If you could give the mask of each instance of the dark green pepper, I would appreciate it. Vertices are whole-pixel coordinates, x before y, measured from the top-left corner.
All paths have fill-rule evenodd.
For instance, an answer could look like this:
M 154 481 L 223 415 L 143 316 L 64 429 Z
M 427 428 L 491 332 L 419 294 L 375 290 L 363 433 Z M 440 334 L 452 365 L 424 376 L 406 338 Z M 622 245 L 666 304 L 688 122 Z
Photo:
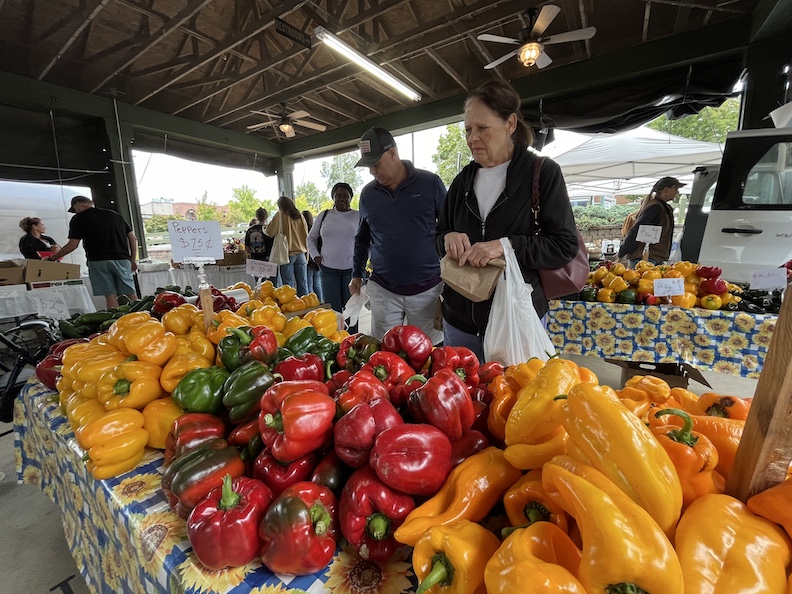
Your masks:
M 243 349 L 251 343 L 252 338 L 249 333 L 250 327 L 243 327 L 239 328 L 227 328 L 228 335 L 220 340 L 217 347 L 220 359 L 225 367 L 228 371 L 233 371 L 241 367 L 244 362 L 243 355 Z
M 308 326 L 299 330 L 285 341 L 284 347 L 290 351 L 296 356 L 299 357 L 307 353 L 312 352 L 314 346 L 321 337 L 312 326 Z
M 381 344 L 379 340 L 372 336 L 364 334 L 360 334 L 356 338 L 352 345 L 346 352 L 346 369 L 353 373 L 359 370 L 369 359 L 374 353 L 380 350 Z
M 265 391 L 275 383 L 275 378 L 267 365 L 254 359 L 246 363 L 231 373 L 224 386 L 225 394 L 222 399 L 223 404 L 229 409 L 229 418 L 232 423 L 238 423 L 258 413 L 259 403 Z
M 173 401 L 183 409 L 192 412 L 196 412 L 216 414 L 221 410 L 223 402 L 223 387 L 230 374 L 229 370 L 214 366 L 215 367 L 195 369 L 187 373 L 174 390 L 172 394 Z
M 335 342 L 327 338 L 320 336 L 310 351 L 320 357 L 324 363 L 335 362 L 336 355 L 340 346 Z

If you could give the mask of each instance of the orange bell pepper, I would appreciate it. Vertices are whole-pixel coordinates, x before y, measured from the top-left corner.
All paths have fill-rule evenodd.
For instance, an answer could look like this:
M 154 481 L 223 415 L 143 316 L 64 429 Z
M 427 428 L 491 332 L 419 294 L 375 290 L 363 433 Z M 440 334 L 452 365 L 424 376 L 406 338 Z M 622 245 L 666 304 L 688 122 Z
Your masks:
M 677 295 L 671 296 L 671 303 L 676 306 L 684 308 L 691 308 L 695 306 L 696 302 L 696 294 L 688 292 L 685 292 L 681 295 Z
M 752 496 L 748 499 L 747 504 L 748 508 L 755 514 L 782 526 L 788 535 L 792 538 L 792 507 L 789 502 L 792 502 L 792 478 L 787 478 L 786 480 L 778 484 Z
M 751 403 L 745 399 L 734 396 L 722 395 L 711 392 L 708 392 L 701 395 L 697 402 L 700 414 L 742 420 L 746 420 L 749 412 Z
M 135 312 L 126 314 L 114 322 L 109 329 L 107 335 L 107 343 L 126 355 L 131 354 L 125 344 L 127 336 L 129 330 L 148 321 L 154 320 L 148 312 Z

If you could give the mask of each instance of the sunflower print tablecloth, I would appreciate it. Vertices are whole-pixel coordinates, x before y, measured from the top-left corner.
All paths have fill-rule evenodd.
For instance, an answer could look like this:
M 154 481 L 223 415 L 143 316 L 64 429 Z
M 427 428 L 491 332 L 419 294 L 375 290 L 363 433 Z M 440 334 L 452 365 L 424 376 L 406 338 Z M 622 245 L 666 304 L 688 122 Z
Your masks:
M 296 577 L 274 575 L 257 562 L 242 567 L 216 571 L 205 570 L 194 558 L 186 533 L 186 522 L 170 511 L 161 489 L 162 453 L 150 448 L 135 471 L 104 481 L 96 481 L 88 473 L 82 460 L 83 453 L 59 407 L 56 393 L 49 391 L 33 378 L 23 389 L 15 404 L 14 421 L 16 468 L 18 482 L 38 486 L 61 510 L 66 540 L 78 567 L 92 592 L 113 594 L 170 593 L 189 594 L 232 593 L 237 594 L 323 593 L 340 594 L 398 594 L 415 591 L 416 583 L 409 557 L 411 549 L 406 548 L 388 563 L 378 564 L 351 556 L 339 550 L 327 568 L 313 575 Z
M 547 329 L 551 340 L 560 353 L 595 356 L 657 363 L 682 361 L 699 368 L 751 378 L 759 377 L 777 319 L 776 315 L 762 315 L 697 308 L 689 309 L 667 306 L 640 306 L 577 301 L 557 301 L 550 301 Z

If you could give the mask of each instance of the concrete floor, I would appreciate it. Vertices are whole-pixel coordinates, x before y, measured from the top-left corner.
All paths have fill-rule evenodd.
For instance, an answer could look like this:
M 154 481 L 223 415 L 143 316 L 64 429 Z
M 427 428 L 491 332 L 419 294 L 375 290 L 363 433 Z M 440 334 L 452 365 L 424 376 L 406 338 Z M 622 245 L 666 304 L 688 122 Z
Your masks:
M 16 483 L 12 426 L 0 422 L 0 473 L 4 473 L 0 485 L 0 512 L 2 531 L 0 539 L 0 567 L 4 568 L 0 582 L 0 594 L 17 594 L 23 592 L 34 594 L 45 594 L 49 592 L 82 594 L 90 592 L 78 571 L 65 541 L 59 509 L 37 488 Z M 703 372 L 713 391 L 745 397 L 753 396 L 758 381 L 710 372 Z M 622 369 L 593 357 L 571 356 L 574 361 L 596 373 L 604 385 L 619 386 Z M 367 332 L 370 327 L 369 311 L 363 309 L 360 322 L 360 332 Z M 711 389 L 692 382 L 689 389 L 699 394 Z

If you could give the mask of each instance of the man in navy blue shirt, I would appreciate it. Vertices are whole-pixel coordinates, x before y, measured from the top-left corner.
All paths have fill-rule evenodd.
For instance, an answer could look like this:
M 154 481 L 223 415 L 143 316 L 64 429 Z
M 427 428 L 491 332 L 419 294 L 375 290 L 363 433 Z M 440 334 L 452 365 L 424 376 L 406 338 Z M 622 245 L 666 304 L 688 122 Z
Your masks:
M 434 328 L 434 313 L 442 287 L 438 254 L 434 242 L 437 220 L 446 196 L 446 189 L 438 175 L 414 167 L 410 161 L 400 159 L 395 141 L 390 133 L 383 128 L 373 127 L 364 134 L 359 143 L 361 157 L 356 166 L 367 167 L 375 179 L 363 188 L 360 198 L 360 222 L 355 239 L 353 277 L 349 285 L 350 294 L 358 294 L 362 285 L 366 263 L 370 257 L 373 270 L 367 289 L 372 311 L 372 335 L 381 339 L 385 332 L 394 326 L 407 324 L 419 327 L 437 344 L 442 341 L 442 331 Z

